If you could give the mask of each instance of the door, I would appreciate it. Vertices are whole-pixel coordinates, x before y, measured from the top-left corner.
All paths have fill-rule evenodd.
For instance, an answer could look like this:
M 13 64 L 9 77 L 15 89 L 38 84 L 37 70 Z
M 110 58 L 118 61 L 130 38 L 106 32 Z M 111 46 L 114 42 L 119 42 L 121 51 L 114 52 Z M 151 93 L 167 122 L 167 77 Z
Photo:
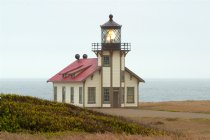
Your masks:
M 118 91 L 114 91 L 113 94 L 113 108 L 115 108 L 119 107 L 119 92 Z

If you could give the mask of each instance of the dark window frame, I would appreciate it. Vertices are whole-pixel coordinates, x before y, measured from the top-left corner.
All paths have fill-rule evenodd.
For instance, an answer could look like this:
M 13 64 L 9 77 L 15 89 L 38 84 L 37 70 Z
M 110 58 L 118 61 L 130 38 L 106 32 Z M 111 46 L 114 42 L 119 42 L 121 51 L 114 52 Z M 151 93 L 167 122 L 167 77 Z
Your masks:
M 96 87 L 88 87 L 88 104 L 96 104 Z
M 135 88 L 133 87 L 127 87 L 127 103 L 135 103 Z
M 109 104 L 110 102 L 110 88 L 108 87 L 104 87 L 103 90 L 103 103 L 105 104 Z M 104 99 L 109 99 L 107 100 Z
M 74 74 L 71 74 L 71 78 L 75 78 L 76 77 L 76 73 L 72 73 Z
M 62 102 L 65 103 L 66 101 L 66 87 L 64 85 L 62 88 Z
M 82 104 L 83 102 L 83 87 L 79 87 L 79 104 Z
M 54 96 L 54 101 L 57 101 L 57 86 L 54 86 L 53 90 Z
M 104 55 L 102 58 L 104 68 L 105 67 L 109 67 L 110 65 L 110 56 L 108 55 Z
M 70 90 L 71 94 L 70 92 L 70 103 L 74 103 L 74 87 L 71 87 Z

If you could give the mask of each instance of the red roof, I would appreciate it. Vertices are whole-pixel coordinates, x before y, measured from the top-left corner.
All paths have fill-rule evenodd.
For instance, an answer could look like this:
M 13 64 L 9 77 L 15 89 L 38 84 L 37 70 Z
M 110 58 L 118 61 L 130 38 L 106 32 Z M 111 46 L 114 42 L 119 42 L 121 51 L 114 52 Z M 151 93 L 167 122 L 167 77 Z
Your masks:
M 47 81 L 48 82 L 79 82 L 83 81 L 88 77 L 93 74 L 93 73 L 101 68 L 102 67 L 99 67 L 97 62 L 97 58 L 91 58 L 87 59 L 80 59 L 75 61 L 62 70 Z

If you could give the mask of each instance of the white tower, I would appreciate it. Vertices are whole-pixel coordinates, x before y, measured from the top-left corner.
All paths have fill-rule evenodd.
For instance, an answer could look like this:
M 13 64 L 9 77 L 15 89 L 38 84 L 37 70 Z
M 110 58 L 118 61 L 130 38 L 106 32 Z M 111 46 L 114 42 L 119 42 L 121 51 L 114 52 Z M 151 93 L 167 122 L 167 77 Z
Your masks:
M 101 93 L 103 94 L 101 97 L 101 104 L 110 104 L 112 108 L 113 107 L 121 107 L 121 104 L 123 104 L 125 100 L 124 101 L 125 95 L 125 58 L 126 54 L 130 51 L 130 43 L 121 43 L 121 28 L 122 26 L 117 23 L 113 21 L 113 15 L 109 15 L 109 21 L 102 25 L 101 26 L 101 43 L 92 43 L 92 51 L 97 55 L 98 59 L 98 66 L 102 66 L 101 75 Z

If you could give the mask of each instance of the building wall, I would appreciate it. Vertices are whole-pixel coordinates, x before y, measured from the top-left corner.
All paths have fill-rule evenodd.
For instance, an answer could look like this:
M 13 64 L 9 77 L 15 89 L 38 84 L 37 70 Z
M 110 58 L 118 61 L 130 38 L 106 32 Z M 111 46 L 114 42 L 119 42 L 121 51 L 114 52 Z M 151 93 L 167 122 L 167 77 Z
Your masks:
M 120 78 L 120 70 L 121 72 L 120 65 L 121 65 L 120 62 L 120 51 L 113 51 L 112 58 L 112 79 L 113 87 L 120 87 L 120 81 L 121 83 Z
M 127 107 L 134 107 L 138 105 L 138 87 L 139 89 L 138 84 L 138 80 L 133 76 L 131 77 L 129 73 L 126 71 L 125 72 L 125 95 L 124 100 L 125 98 L 125 102 L 124 106 Z M 127 103 L 127 87 L 134 87 L 134 103 Z
M 121 59 L 121 66 L 120 70 L 123 71 L 125 71 L 125 55 L 123 54 L 120 59 Z M 122 80 L 121 84 L 121 88 L 124 88 L 125 89 L 125 72 L 124 74 L 124 83 Z M 123 103 L 121 103 L 121 107 L 125 107 L 125 103 Z M 125 90 L 123 91 L 122 92 L 124 92 L 124 102 L 125 102 Z M 123 73 L 122 72 L 122 74 L 123 74 Z M 122 94 L 123 93 L 121 93 L 121 94 Z M 121 98 L 121 100 L 122 100 L 122 99 Z
M 110 52 L 108 51 L 103 51 L 103 55 L 110 55 Z
M 102 107 L 107 108 L 107 107 L 111 107 L 111 104 L 103 104 Z
M 110 82 L 111 78 L 111 71 L 110 67 L 102 67 L 102 87 L 110 87 L 111 85 L 111 80 Z M 109 51 L 103 51 L 102 54 L 102 56 L 105 55 L 109 55 L 110 56 L 111 55 Z M 102 58 L 101 59 L 101 66 L 102 64 Z M 111 58 L 110 59 L 111 61 Z
M 85 84 L 85 107 L 101 107 L 101 73 L 100 71 L 96 71 L 93 75 L 91 79 L 91 75 L 90 77 L 86 79 Z M 94 104 L 88 104 L 88 87 L 96 87 L 96 103 Z
M 125 71 L 125 57 L 124 55 L 120 56 L 120 52 L 118 51 L 113 51 L 112 54 L 112 60 L 111 58 L 112 63 L 111 63 L 110 67 L 102 67 L 101 71 L 96 71 L 93 75 L 87 78 L 83 84 L 83 82 L 73 83 L 54 83 L 53 85 L 57 87 L 57 100 L 58 102 L 62 102 L 62 87 L 65 86 L 66 88 L 66 103 L 70 103 L 70 88 L 74 86 L 74 105 L 76 105 L 82 107 L 109 107 L 112 105 L 110 104 L 102 104 L 102 98 L 103 100 L 102 94 L 103 96 L 101 87 L 113 87 L 124 88 L 124 103 L 121 103 L 121 107 L 134 107 L 138 105 L 138 80 L 133 76 L 131 77 L 129 72 Z M 88 104 L 88 87 L 96 87 L 96 103 L 94 104 Z M 134 103 L 127 103 L 127 87 L 134 87 Z M 85 102 L 84 103 L 86 104 L 79 104 L 79 87 L 83 87 L 83 91 L 84 93 L 83 97 Z M 121 76 L 120 74 L 121 70 L 124 71 L 124 82 L 121 82 Z M 101 56 L 98 56 L 98 65 L 102 65 Z M 103 55 L 110 55 L 111 57 L 111 52 L 105 51 L 104 50 Z M 110 92 L 110 99 L 112 95 L 112 92 Z M 111 73 L 112 75 L 112 82 L 111 79 Z
M 98 66 L 99 66 L 103 65 L 101 63 L 101 55 L 98 55 Z
M 110 71 L 110 67 L 102 67 L 103 73 L 102 71 L 103 77 L 103 87 L 110 87 L 111 85 L 111 81 L 110 83 L 111 80 L 110 73 L 111 75 Z
M 70 103 L 71 105 L 70 101 L 71 87 L 74 87 L 74 105 L 81 106 L 82 108 L 83 104 L 79 104 L 79 87 L 83 87 L 83 83 L 81 82 L 77 82 L 79 83 L 52 83 L 54 84 L 52 85 L 57 87 L 57 100 L 58 102 L 62 102 L 62 87 L 65 87 L 66 89 L 66 98 L 65 103 Z

